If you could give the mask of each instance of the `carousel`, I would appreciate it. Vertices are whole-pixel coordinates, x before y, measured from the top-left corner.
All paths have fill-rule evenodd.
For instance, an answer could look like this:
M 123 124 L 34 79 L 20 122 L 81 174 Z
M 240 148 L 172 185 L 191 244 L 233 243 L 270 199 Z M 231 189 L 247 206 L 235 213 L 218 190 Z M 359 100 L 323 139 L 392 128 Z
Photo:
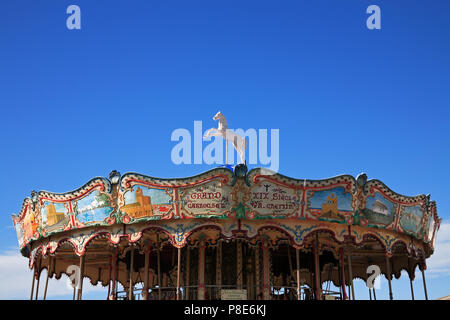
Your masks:
M 365 173 L 356 177 L 344 175 L 322 180 L 295 179 L 279 174 L 270 174 L 259 168 L 248 170 L 244 163 L 233 168 L 219 167 L 195 176 L 185 178 L 165 179 L 134 173 L 111 172 L 108 178 L 96 177 L 74 191 L 64 193 L 34 192 L 24 200 L 20 212 L 12 217 L 18 238 L 21 254 L 28 259 L 32 271 L 31 300 L 39 297 L 40 281 L 45 283 L 42 299 L 46 299 L 48 278 L 60 279 L 63 274 L 69 276 L 73 284 L 73 299 L 82 299 L 84 278 L 88 278 L 91 284 L 107 287 L 106 299 L 153 300 L 287 299 L 292 300 L 356 299 L 353 284 L 354 279 L 368 280 L 376 270 L 388 280 L 390 300 L 394 298 L 391 281 L 405 270 L 411 279 L 411 299 L 415 297 L 412 284 L 417 267 L 421 270 L 425 292 L 427 298 L 425 276 L 426 260 L 433 253 L 436 234 L 440 224 L 435 202 L 428 195 L 406 196 L 394 192 L 379 180 L 367 180 Z M 376 299 L 375 289 L 369 287 L 370 299 Z M 41 273 L 45 268 L 47 276 L 41 280 Z M 332 283 L 336 290 L 329 290 Z

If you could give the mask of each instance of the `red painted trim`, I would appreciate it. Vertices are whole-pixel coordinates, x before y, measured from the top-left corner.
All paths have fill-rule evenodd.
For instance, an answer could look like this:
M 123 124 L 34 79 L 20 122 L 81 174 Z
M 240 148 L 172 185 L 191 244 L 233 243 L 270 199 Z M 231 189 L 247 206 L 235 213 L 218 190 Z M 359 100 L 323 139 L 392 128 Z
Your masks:
M 304 214 L 306 202 L 305 199 L 306 201 L 306 189 L 303 189 L 302 194 L 302 200 L 301 213 L 301 217 L 304 217 Z
M 306 191 L 304 190 L 311 190 L 315 191 L 320 190 L 324 190 L 338 186 L 345 186 L 348 188 L 352 183 L 351 181 L 341 182 L 331 184 L 323 186 L 317 187 L 309 187 L 294 185 L 282 182 L 268 176 L 262 175 L 255 175 L 253 178 L 253 182 L 257 183 L 260 178 L 265 179 L 277 184 L 280 185 L 293 189 Z
M 83 197 L 87 194 L 91 192 L 93 190 L 98 187 L 100 187 L 102 192 L 104 189 L 104 185 L 100 183 L 98 183 L 80 195 L 72 198 L 61 200 L 57 199 L 53 199 L 46 197 L 40 197 L 39 199 L 39 203 L 41 204 L 43 203 L 42 200 L 47 200 L 52 202 L 59 203 L 67 202 L 79 199 Z
M 418 204 L 423 205 L 423 201 L 419 201 L 411 203 L 407 202 L 403 202 L 396 200 L 389 196 L 378 187 L 376 186 L 372 186 L 370 192 L 370 194 L 374 194 L 373 190 L 375 189 L 376 190 L 380 193 L 386 198 L 390 200 L 392 202 L 403 205 L 410 206 L 414 206 Z
M 142 185 L 146 185 L 163 189 L 164 188 L 176 188 L 193 186 L 204 183 L 204 182 L 208 182 L 220 177 L 221 179 L 222 177 L 225 181 L 229 181 L 227 176 L 222 174 L 218 174 L 211 177 L 194 182 L 185 184 L 173 185 L 163 185 L 149 182 L 138 179 L 127 179 L 125 183 L 127 187 L 131 187 L 131 182 L 135 182 Z

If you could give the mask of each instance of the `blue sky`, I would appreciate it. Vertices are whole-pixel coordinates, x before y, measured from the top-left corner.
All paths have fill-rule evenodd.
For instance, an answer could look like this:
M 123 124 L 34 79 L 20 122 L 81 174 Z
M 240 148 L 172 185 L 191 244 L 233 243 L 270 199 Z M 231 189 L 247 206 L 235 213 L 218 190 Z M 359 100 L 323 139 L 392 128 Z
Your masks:
M 293 177 L 315 179 L 366 172 L 369 178 L 378 178 L 396 192 L 407 195 L 432 194 L 444 223 L 448 223 L 450 206 L 449 194 L 450 82 L 450 3 L 446 0 L 424 1 L 403 0 L 295 1 L 196 1 L 87 1 L 83 0 L 57 1 L 4 0 L 0 4 L 0 164 L 4 174 L 0 182 L 0 252 L 6 262 L 17 249 L 17 242 L 10 215 L 19 211 L 23 200 L 33 189 L 63 192 L 76 189 L 94 176 L 107 176 L 111 170 L 140 172 L 151 176 L 178 177 L 193 175 L 212 168 L 208 165 L 174 165 L 169 156 L 175 143 L 170 141 L 171 132 L 179 127 L 193 131 L 193 120 L 202 120 L 204 129 L 218 125 L 211 118 L 219 110 L 223 111 L 231 128 L 280 129 L 280 173 Z M 429 280 L 430 297 L 435 298 L 449 294 L 450 281 L 449 258 L 436 262 L 436 278 Z M 381 7 L 381 30 L 368 30 L 366 8 L 373 3 Z M 68 30 L 66 8 L 74 3 L 81 8 L 81 30 Z M 443 234 L 441 252 L 448 252 L 449 237 Z M 398 291 L 409 299 L 409 283 Z

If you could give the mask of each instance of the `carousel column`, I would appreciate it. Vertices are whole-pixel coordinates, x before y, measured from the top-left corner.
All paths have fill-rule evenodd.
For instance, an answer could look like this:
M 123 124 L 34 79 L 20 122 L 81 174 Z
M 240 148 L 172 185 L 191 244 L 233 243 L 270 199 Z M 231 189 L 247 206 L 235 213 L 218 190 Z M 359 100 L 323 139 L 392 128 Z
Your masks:
M 178 253 L 177 270 L 177 284 L 176 299 L 179 300 L 180 300 L 180 280 L 181 262 L 181 248 L 177 248 Z
M 222 241 L 219 241 L 217 246 L 216 259 L 216 283 L 217 289 L 216 298 L 219 298 L 221 293 L 222 277 Z
M 117 278 L 118 270 L 118 247 L 116 247 L 114 251 L 113 266 L 112 293 L 111 292 L 112 298 L 112 300 L 115 300 L 116 298 Z
M 48 286 L 49 275 L 50 275 L 52 268 L 52 260 L 53 260 L 51 256 L 49 258 L 49 262 L 47 270 L 47 274 L 46 281 L 45 285 L 44 292 L 43 300 L 46 300 L 46 298 Z
M 73 290 L 73 300 L 75 300 L 77 291 L 76 292 L 77 288 L 76 290 L 76 285 L 74 285 Z
M 36 272 L 37 266 L 36 268 L 36 263 L 35 263 L 33 268 L 32 271 L 32 285 L 31 289 L 30 300 L 33 300 L 34 288 L 35 284 Z
M 190 300 L 189 292 L 190 280 L 190 249 L 188 243 L 186 245 L 186 277 L 185 292 L 185 296 L 187 300 Z
M 107 300 L 109 300 L 111 289 L 111 285 L 112 269 L 112 265 L 111 267 L 112 259 L 110 255 L 109 257 L 108 264 L 109 276 L 107 296 Z
M 79 286 L 77 300 L 82 300 L 83 281 L 83 277 L 85 261 L 85 254 L 80 257 L 80 269 L 78 282 Z
M 144 271 L 144 293 L 143 298 L 144 300 L 148 300 L 149 296 L 149 272 L 149 264 L 150 250 L 150 246 L 149 244 L 145 251 Z
M 236 257 L 237 265 L 237 289 L 242 289 L 243 281 L 242 266 L 243 268 L 242 259 L 242 244 L 240 240 L 238 238 L 236 241 L 237 251 L 236 249 L 237 259 Z
M 38 300 L 39 285 L 40 281 L 40 277 L 41 273 L 40 274 L 41 266 L 42 259 L 40 256 L 39 261 L 39 263 L 37 272 L 36 276 L 37 278 L 36 291 L 35 300 Z
M 415 300 L 414 294 L 413 283 L 412 272 L 410 264 L 410 259 L 408 256 L 408 274 L 410 282 L 410 283 L 411 294 L 412 300 Z
M 349 279 L 351 287 L 351 290 L 352 300 L 355 300 L 354 286 L 353 282 L 352 265 L 351 259 L 351 255 L 350 252 L 347 256 L 348 260 L 348 263 Z M 350 295 L 350 292 L 349 293 Z
M 422 276 L 424 288 L 425 300 L 428 300 L 428 298 L 426 282 L 424 270 L 426 269 L 426 266 L 424 262 L 424 265 L 421 269 Z
M 134 256 L 135 249 L 134 246 L 132 246 L 130 254 L 130 260 L 129 279 L 129 285 L 128 300 L 133 300 L 133 290 L 134 286 L 133 282 Z
M 343 296 L 343 300 L 347 300 L 347 296 L 345 286 L 345 274 L 344 261 L 344 257 L 343 248 L 340 248 L 340 263 L 341 279 L 342 283 L 341 284 Z
M 161 300 L 161 293 L 162 295 L 161 288 L 161 272 L 160 255 L 160 250 L 159 235 L 157 241 L 157 246 L 158 246 L 156 250 L 157 250 L 157 270 L 158 276 L 157 274 L 158 286 L 158 300 Z
M 315 299 L 317 300 L 321 300 L 321 287 L 320 270 L 319 251 L 319 247 L 318 234 L 316 234 L 315 241 L 313 246 L 314 264 L 314 275 L 315 295 Z
M 296 248 L 296 269 L 297 291 L 297 300 L 301 300 L 301 296 L 300 281 L 300 265 L 299 250 L 300 249 Z
M 265 300 L 269 300 L 270 298 L 270 253 L 268 244 L 264 241 L 262 244 L 262 295 L 262 299 Z
M 260 268 L 260 251 L 259 246 L 256 246 L 255 249 L 255 271 L 256 289 L 255 293 L 256 295 L 256 299 L 260 299 L 259 298 L 261 294 L 261 287 Z
M 390 259 L 388 255 L 386 255 L 386 264 L 387 274 L 389 290 L 389 296 L 390 300 L 393 300 L 392 286 L 391 283 L 391 268 Z
M 205 245 L 204 241 L 201 241 L 201 242 L 198 249 L 199 254 L 198 259 L 198 300 L 205 300 Z

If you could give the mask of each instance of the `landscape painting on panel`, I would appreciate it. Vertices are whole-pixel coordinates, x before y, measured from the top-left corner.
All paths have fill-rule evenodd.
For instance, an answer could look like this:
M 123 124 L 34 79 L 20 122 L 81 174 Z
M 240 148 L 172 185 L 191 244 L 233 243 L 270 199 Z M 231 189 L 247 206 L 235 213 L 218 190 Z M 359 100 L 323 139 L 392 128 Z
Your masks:
M 54 230 L 64 229 L 68 222 L 69 221 L 68 210 L 64 204 L 65 203 L 60 203 L 45 201 L 42 206 L 41 211 L 43 227 L 49 232 L 56 231 Z
M 419 234 L 421 230 L 421 225 L 423 214 L 423 212 L 419 204 L 414 206 L 408 206 L 404 207 L 400 218 L 400 224 L 402 228 L 406 231 L 410 233 L 417 234 Z
M 124 197 L 125 201 L 125 205 L 121 207 L 121 211 L 127 214 L 132 218 L 137 219 L 144 217 L 151 217 L 164 215 L 172 209 L 172 199 L 165 189 L 149 188 L 142 186 L 134 186 L 132 190 L 125 193 Z M 172 193 L 172 190 L 168 191 Z
M 351 213 L 353 211 L 352 206 L 352 195 L 348 192 L 346 192 L 344 187 L 337 187 L 332 189 L 319 191 L 308 191 L 308 210 L 312 213 L 316 214 L 320 214 L 319 219 L 332 220 L 336 220 L 341 221 L 345 220 L 347 214 Z
M 106 194 L 99 191 L 95 190 L 87 196 L 79 200 L 74 203 L 74 212 L 76 217 L 81 223 L 86 224 L 90 224 L 99 222 L 103 222 L 107 218 L 108 218 L 113 209 L 109 202 L 109 198 Z
M 367 197 L 366 203 L 366 207 L 363 211 L 363 214 L 368 221 L 368 225 L 378 225 L 387 226 L 394 221 L 397 210 L 397 204 L 394 203 L 385 198 L 381 193 L 375 192 L 374 196 Z

